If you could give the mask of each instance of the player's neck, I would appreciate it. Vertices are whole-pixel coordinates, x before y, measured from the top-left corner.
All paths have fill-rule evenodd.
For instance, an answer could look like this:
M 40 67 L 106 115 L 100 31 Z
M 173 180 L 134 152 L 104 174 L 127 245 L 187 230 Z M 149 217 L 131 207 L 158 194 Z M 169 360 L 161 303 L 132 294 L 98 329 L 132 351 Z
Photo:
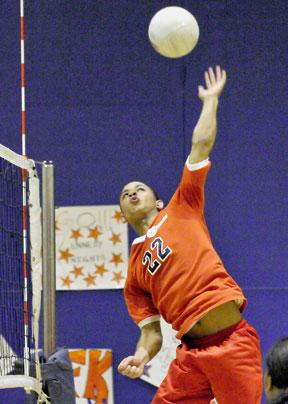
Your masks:
M 154 210 L 151 212 L 141 220 L 139 222 L 131 223 L 131 225 L 135 232 L 140 236 L 145 235 L 155 218 L 158 216 L 159 212 L 160 211 Z

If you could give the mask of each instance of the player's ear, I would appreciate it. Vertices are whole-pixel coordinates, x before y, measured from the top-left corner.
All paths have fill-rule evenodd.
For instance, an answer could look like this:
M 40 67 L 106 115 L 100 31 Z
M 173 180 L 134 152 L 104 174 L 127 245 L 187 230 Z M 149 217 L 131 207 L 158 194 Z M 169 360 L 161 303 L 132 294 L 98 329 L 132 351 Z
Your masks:
M 161 211 L 164 207 L 164 202 L 161 200 L 157 200 L 156 202 L 156 206 L 157 210 Z

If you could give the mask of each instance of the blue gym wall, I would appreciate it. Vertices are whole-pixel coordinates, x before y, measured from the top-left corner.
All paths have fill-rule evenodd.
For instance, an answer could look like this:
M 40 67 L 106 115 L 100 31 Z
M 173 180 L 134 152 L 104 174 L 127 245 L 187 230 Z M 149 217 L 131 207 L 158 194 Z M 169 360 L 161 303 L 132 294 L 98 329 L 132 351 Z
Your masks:
M 218 138 L 211 158 L 213 165 L 207 183 L 206 215 L 214 243 L 229 271 L 243 288 L 250 301 L 245 316 L 259 331 L 264 356 L 276 340 L 288 334 L 287 325 L 288 302 L 287 249 L 287 160 L 288 140 L 287 96 L 288 92 L 287 69 L 288 55 L 287 26 L 288 4 L 287 0 L 209 0 L 205 1 L 115 0 L 95 0 L 43 1 L 25 1 L 26 43 L 27 150 L 30 157 L 39 160 L 53 160 L 56 168 L 56 202 L 58 206 L 77 205 L 116 204 L 121 186 L 132 179 L 141 179 L 156 188 L 165 201 L 169 200 L 179 181 L 183 164 L 190 149 L 191 133 L 202 107 L 197 97 L 197 85 L 203 82 L 203 71 L 219 62 L 228 72 L 228 83 L 220 102 Z M 121 289 L 111 291 L 57 292 L 57 342 L 59 346 L 112 348 L 115 368 L 123 357 L 133 352 L 139 331 L 127 315 Z M 2 0 L 0 7 L 0 121 L 1 143 L 21 153 L 19 14 L 18 0 Z M 169 60 L 157 55 L 148 43 L 147 30 L 150 19 L 157 10 L 168 5 L 183 5 L 196 16 L 200 26 L 200 39 L 196 48 L 188 57 L 178 60 Z M 149 404 L 155 391 L 154 387 L 140 380 L 128 380 L 114 371 L 115 404 Z M 19 404 L 24 402 L 23 393 L 0 391 L 0 404 Z

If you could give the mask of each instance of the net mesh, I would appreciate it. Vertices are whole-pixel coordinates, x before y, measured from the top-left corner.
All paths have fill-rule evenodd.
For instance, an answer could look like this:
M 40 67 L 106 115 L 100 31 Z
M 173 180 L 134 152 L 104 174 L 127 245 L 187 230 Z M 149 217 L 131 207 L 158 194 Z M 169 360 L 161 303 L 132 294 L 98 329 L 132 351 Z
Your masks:
M 27 253 L 27 274 L 26 281 L 24 276 L 23 231 L 23 196 L 22 169 L 0 157 L 0 376 L 11 374 L 17 374 L 21 373 L 21 363 L 24 364 L 27 360 L 31 365 L 33 362 L 33 352 L 35 347 L 32 329 L 32 298 L 31 265 L 29 242 L 30 237 L 29 226 L 27 228 L 27 240 L 28 244 Z M 27 287 L 27 304 L 24 303 L 24 288 Z M 28 311 L 28 323 L 25 327 L 25 315 L 24 310 Z M 29 187 L 27 182 L 25 191 L 28 199 Z M 29 215 L 26 220 L 29 224 Z M 28 368 L 32 369 L 33 365 Z

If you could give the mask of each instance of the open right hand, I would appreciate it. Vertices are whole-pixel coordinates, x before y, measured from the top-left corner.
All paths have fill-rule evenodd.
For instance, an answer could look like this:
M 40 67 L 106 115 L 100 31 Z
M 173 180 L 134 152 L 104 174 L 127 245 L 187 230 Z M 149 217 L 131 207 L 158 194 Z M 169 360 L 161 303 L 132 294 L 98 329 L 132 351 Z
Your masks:
M 138 378 L 143 375 L 144 371 L 144 363 L 142 360 L 135 356 L 129 356 L 122 360 L 118 367 L 118 372 L 125 376 L 126 376 L 132 379 L 137 378 Z
M 206 88 L 202 86 L 198 86 L 198 93 L 199 97 L 203 102 L 207 99 L 213 97 L 219 97 L 223 90 L 225 86 L 227 78 L 226 75 L 226 71 L 221 69 L 222 68 L 218 65 L 217 65 L 214 72 L 213 68 L 211 67 L 205 72 L 204 76 L 206 87 Z

